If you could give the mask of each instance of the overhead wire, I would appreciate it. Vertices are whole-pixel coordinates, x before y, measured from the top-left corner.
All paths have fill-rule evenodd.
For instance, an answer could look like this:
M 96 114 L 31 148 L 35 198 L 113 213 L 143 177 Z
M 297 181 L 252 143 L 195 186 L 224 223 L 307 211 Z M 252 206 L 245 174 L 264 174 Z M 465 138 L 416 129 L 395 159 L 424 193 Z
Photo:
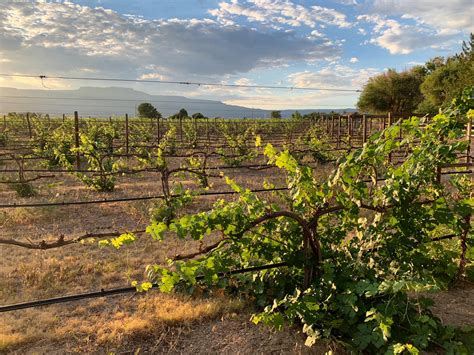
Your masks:
M 72 80 L 95 81 L 127 82 L 145 83 L 166 84 L 201 86 L 223 87 L 238 88 L 266 89 L 289 90 L 318 91 L 349 92 L 361 92 L 361 89 L 330 88 L 318 87 L 281 86 L 273 85 L 240 84 L 210 83 L 212 82 L 181 81 L 141 79 L 113 78 L 89 77 L 61 76 L 34 75 L 28 74 L 18 74 L 0 73 L 0 76 L 5 77 L 39 78 L 40 80 L 49 79 Z

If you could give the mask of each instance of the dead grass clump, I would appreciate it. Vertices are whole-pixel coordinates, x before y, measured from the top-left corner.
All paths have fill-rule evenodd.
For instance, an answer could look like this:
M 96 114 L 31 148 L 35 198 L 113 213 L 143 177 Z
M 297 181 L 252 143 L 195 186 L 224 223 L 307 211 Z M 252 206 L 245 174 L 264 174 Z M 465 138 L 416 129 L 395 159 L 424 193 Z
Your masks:
M 26 343 L 30 340 L 29 337 L 26 336 L 22 334 L 7 334 L 3 332 L 5 331 L 0 331 L 0 352 L 4 352 L 8 350 L 19 346 Z
M 147 295 L 137 299 L 135 312 L 131 312 L 127 310 L 119 310 L 107 320 L 101 324 L 97 324 L 97 342 L 100 344 L 121 342 L 127 339 L 135 339 L 144 337 L 162 332 L 165 328 L 172 327 L 179 327 L 188 326 L 193 323 L 220 317 L 224 314 L 230 314 L 235 312 L 243 307 L 243 303 L 239 300 L 232 300 L 225 298 L 199 299 L 175 295 L 170 295 L 161 294 L 157 295 Z
M 206 320 L 218 319 L 225 315 L 233 315 L 244 307 L 244 303 L 239 300 L 217 296 L 208 299 L 172 294 L 162 294 L 151 291 L 147 294 L 126 298 L 120 297 L 109 299 L 99 299 L 73 304 L 67 304 L 10 313 L 2 316 L 0 334 L 0 352 L 10 352 L 26 353 L 30 350 L 46 347 L 51 350 L 57 346 L 64 346 L 64 341 L 68 342 L 68 348 L 88 352 L 94 349 L 125 348 L 128 344 L 145 342 L 160 337 L 173 329 L 188 329 L 191 325 L 200 323 Z
M 0 353 L 4 353 L 28 346 L 40 340 L 46 340 L 50 336 L 43 331 L 35 332 L 35 328 L 49 329 L 57 322 L 44 312 L 33 310 L 27 310 L 22 313 L 13 312 L 13 313 L 2 314 L 0 321 Z M 22 321 L 18 322 L 19 318 Z
M 41 221 L 45 222 L 49 222 L 53 219 L 56 208 L 54 207 L 27 208 L 26 208 L 21 207 L 17 208 L 11 209 L 0 214 L 0 222 L 6 226 L 14 226 L 23 225 L 28 226 L 34 223 Z

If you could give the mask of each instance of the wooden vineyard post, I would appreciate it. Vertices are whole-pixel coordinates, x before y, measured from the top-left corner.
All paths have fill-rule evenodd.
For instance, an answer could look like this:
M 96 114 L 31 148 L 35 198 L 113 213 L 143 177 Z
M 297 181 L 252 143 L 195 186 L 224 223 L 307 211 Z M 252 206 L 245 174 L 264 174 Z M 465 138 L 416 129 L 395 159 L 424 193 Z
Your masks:
M 159 145 L 160 143 L 161 135 L 160 118 L 158 115 L 157 120 L 157 141 Z
M 183 132 L 182 117 L 179 117 L 180 134 L 180 140 L 182 144 L 183 142 Z
M 3 115 L 3 130 L 5 131 L 7 128 L 6 115 Z
M 199 135 L 198 124 L 198 120 L 195 118 L 193 118 L 193 121 L 194 129 L 197 135 Z
M 74 111 L 74 115 L 75 131 L 75 138 L 76 158 L 76 170 L 80 170 L 80 157 L 79 148 L 80 144 L 79 143 L 79 119 L 78 112 L 76 111 Z
M 32 130 L 31 125 L 29 112 L 27 112 L 26 115 L 27 124 L 29 133 L 29 137 L 31 140 L 32 136 Z
M 466 151 L 466 163 L 470 163 L 470 159 L 471 147 L 470 149 L 471 141 L 472 127 L 472 123 L 471 119 L 468 120 L 466 131 L 466 138 L 468 142 L 468 145 Z
M 441 177 L 442 173 L 441 169 L 442 170 L 440 166 L 437 166 L 436 171 L 436 181 L 439 183 L 441 183 Z
M 290 124 L 289 131 L 289 141 L 290 143 L 293 142 L 293 135 L 294 125 L 292 124 Z
M 128 113 L 126 113 L 125 116 L 125 137 L 126 153 L 128 156 L 129 152 L 129 120 Z
M 62 121 L 64 124 L 65 120 L 65 114 L 62 114 Z
M 349 146 L 351 145 L 352 127 L 352 116 L 350 115 L 348 115 L 347 120 L 347 124 L 348 138 Z
M 218 140 L 220 138 L 218 132 L 219 134 L 219 130 L 217 128 L 217 119 L 215 116 L 214 120 L 213 131 L 215 135 L 215 136 L 214 140 Z
M 331 115 L 331 141 L 334 137 L 335 125 L 335 119 L 334 115 Z
M 338 115 L 338 122 L 337 139 L 337 148 L 341 147 L 340 146 L 341 138 L 341 117 L 342 116 Z
M 362 142 L 363 144 L 367 142 L 367 118 L 365 114 L 364 114 L 362 118 Z
M 330 130 L 329 121 L 329 117 L 327 116 L 325 116 L 326 126 L 326 131 L 329 136 Z
M 209 147 L 210 144 L 210 139 L 209 124 L 209 119 L 210 118 L 206 117 L 206 129 L 207 143 Z
M 112 124 L 112 119 L 110 115 L 109 118 L 109 123 Z

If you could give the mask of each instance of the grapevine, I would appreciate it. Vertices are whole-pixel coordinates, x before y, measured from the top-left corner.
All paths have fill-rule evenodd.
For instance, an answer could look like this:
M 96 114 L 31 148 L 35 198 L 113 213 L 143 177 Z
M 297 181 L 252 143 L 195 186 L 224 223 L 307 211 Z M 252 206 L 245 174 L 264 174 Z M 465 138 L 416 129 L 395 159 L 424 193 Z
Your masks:
M 415 352 L 440 346 L 448 352 L 465 353 L 469 351 L 461 340 L 463 332 L 443 325 L 429 310 L 430 302 L 422 298 L 412 299 L 407 296 L 407 291 L 417 292 L 442 288 L 465 272 L 466 247 L 472 245 L 470 218 L 472 211 L 472 181 L 460 178 L 442 182 L 437 176 L 438 166 L 455 162 L 458 154 L 466 149 L 467 142 L 463 138 L 465 124 L 474 114 L 458 105 L 428 120 L 413 117 L 373 135 L 363 147 L 341 158 L 336 169 L 327 181 L 319 182 L 314 176 L 312 169 L 299 163 L 287 150 L 279 151 L 269 144 L 263 149 L 270 165 L 274 164 L 286 174 L 289 194 L 283 203 L 262 199 L 227 178 L 227 183 L 240 195 L 236 201 L 218 200 L 210 211 L 174 218 L 165 222 L 155 221 L 146 231 L 159 241 L 172 233 L 179 238 L 214 242 L 200 252 L 169 261 L 169 266 L 151 265 L 147 267 L 148 281 L 157 283 L 161 291 L 223 288 L 232 293 L 238 292 L 254 299 L 262 310 L 251 318 L 256 323 L 264 322 L 280 330 L 286 323 L 302 323 L 308 347 L 321 339 L 330 339 L 358 352 L 379 353 Z M 283 262 L 287 267 L 263 272 L 254 276 L 217 277 L 233 269 L 266 264 L 270 262 Z M 436 257 L 443 249 L 443 242 L 431 242 L 443 234 L 453 234 L 462 237 L 463 247 L 461 253 L 446 249 L 446 257 Z M 396 150 L 407 150 L 408 155 L 402 164 L 394 164 L 387 157 Z M 148 289 L 151 284 L 146 282 L 137 288 Z M 404 139 L 399 139 L 400 127 L 404 132 Z M 382 184 L 378 178 L 383 174 L 386 180 Z

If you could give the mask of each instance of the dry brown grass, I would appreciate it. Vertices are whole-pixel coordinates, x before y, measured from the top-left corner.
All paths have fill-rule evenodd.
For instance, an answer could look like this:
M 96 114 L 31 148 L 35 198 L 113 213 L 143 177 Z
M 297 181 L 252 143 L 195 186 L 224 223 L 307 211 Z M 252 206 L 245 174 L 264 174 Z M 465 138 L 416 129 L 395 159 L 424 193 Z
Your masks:
M 282 332 L 276 332 L 264 327 L 252 325 L 249 321 L 249 305 L 240 300 L 228 298 L 218 294 L 208 298 L 161 294 L 151 291 L 147 294 L 128 297 L 103 298 L 66 305 L 57 305 L 41 309 L 32 309 L 12 313 L 2 316 L 3 327 L 0 331 L 1 346 L 0 353 L 30 354 L 95 353 L 194 353 L 202 354 L 215 353 L 234 353 L 245 354 L 264 353 L 285 354 L 290 353 L 299 354 L 303 353 L 322 354 L 327 350 L 327 342 L 310 349 L 304 347 L 304 337 L 295 329 L 287 329 Z
M 66 338 L 74 338 L 76 346 L 85 347 L 92 345 L 96 347 L 122 344 L 127 341 L 140 339 L 161 332 L 167 327 L 191 326 L 193 323 L 220 317 L 224 314 L 231 314 L 242 309 L 244 303 L 239 300 L 220 297 L 215 297 L 207 299 L 182 296 L 161 294 L 150 291 L 148 294 L 125 298 L 117 298 L 110 300 L 103 298 L 95 300 L 80 302 L 79 304 L 13 312 L 2 316 L 2 329 L 0 330 L 1 350 L 19 350 L 31 347 L 38 339 L 54 343 Z

